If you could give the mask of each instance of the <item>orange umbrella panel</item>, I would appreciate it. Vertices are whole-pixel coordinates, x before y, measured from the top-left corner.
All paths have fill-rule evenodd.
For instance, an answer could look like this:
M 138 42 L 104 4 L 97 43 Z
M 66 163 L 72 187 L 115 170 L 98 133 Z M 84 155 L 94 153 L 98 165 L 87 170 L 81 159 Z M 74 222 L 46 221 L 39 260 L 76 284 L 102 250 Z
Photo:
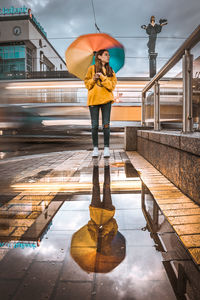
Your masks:
M 115 72 L 117 72 L 123 67 L 125 58 L 124 49 L 123 45 L 115 39 L 109 35 L 104 33 L 99 33 L 95 34 L 91 34 L 83 35 L 77 38 L 68 48 L 65 53 L 66 63 L 69 72 L 81 79 L 84 80 L 85 76 L 90 65 L 94 64 L 94 53 L 102 49 L 108 49 L 110 56 L 110 61 L 109 63 Z

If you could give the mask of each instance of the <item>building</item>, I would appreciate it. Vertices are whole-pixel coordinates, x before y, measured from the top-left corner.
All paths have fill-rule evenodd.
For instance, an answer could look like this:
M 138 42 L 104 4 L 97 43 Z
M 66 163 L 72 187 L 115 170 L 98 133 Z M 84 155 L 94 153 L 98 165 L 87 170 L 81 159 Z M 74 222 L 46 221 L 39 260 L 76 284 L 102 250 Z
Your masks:
M 65 62 L 52 45 L 47 38 L 47 34 L 44 29 L 37 20 L 33 14 L 32 16 L 31 10 L 24 6 L 20 8 L 14 8 L 13 6 L 9 8 L 0 8 L 0 79 L 19 78 L 29 78 L 28 74 L 40 71 L 66 71 L 66 66 Z

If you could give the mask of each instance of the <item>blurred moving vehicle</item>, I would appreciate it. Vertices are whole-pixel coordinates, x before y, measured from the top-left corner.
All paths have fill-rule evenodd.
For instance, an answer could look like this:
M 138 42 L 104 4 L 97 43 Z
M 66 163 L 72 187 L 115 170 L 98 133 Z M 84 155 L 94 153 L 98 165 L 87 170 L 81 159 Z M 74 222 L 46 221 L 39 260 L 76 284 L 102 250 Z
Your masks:
M 12 131 L 23 132 L 35 130 L 41 130 L 43 127 L 43 118 L 33 110 L 28 109 L 21 106 L 15 105 L 2 105 L 4 106 L 0 106 L 0 130 L 4 130 L 4 133 L 8 131 L 8 132 Z

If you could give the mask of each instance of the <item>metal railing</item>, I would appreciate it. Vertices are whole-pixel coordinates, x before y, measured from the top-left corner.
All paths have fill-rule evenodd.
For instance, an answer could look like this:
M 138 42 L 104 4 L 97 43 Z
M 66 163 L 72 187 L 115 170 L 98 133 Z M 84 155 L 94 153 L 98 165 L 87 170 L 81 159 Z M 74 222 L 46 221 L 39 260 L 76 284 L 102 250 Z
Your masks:
M 145 108 L 146 94 L 154 85 L 154 130 L 160 130 L 160 89 L 159 80 L 173 67 L 182 59 L 183 88 L 183 133 L 189 132 L 193 131 L 192 103 L 192 90 L 193 68 L 193 55 L 190 54 L 190 50 L 200 41 L 200 24 L 192 33 L 179 48 L 175 53 L 168 61 L 152 79 L 145 87 L 142 92 L 142 125 L 145 126 Z

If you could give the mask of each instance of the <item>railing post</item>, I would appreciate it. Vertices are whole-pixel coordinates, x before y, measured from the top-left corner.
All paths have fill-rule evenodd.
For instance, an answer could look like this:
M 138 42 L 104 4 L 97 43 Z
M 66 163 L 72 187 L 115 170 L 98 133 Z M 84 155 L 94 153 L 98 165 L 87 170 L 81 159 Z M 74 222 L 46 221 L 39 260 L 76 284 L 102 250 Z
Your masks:
M 193 55 L 191 55 L 189 50 L 185 50 L 185 55 L 184 53 L 182 63 L 183 83 L 183 131 L 184 133 L 193 131 L 193 122 L 192 103 L 192 93 L 193 95 L 192 89 L 193 69 Z
M 146 125 L 145 118 L 145 107 L 146 93 L 142 93 L 142 109 L 141 114 L 142 112 L 141 121 L 141 125 L 144 126 Z
M 158 82 L 159 81 L 156 81 L 154 87 L 154 130 L 160 131 L 158 130 L 160 130 L 160 86 Z

